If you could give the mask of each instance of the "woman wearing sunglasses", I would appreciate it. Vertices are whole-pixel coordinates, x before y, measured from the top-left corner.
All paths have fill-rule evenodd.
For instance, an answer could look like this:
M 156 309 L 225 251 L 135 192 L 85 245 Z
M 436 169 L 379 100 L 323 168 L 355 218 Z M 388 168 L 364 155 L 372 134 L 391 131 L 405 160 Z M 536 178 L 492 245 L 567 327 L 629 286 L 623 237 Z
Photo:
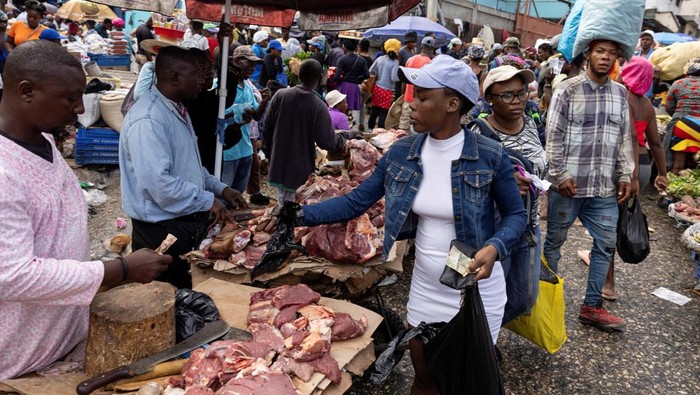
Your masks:
M 539 224 L 539 213 L 537 201 L 538 192 L 532 185 L 532 180 L 524 176 L 524 167 L 541 179 L 545 179 L 548 168 L 546 153 L 541 144 L 536 125 L 532 118 L 524 114 L 529 95 L 528 86 L 535 78 L 534 72 L 526 69 L 518 69 L 510 65 L 504 65 L 491 70 L 485 79 L 483 86 L 483 97 L 492 109 L 492 113 L 484 118 L 476 119 L 472 125 L 472 131 L 500 141 L 518 161 L 524 163 L 520 168 L 514 166 L 514 174 L 521 193 L 524 197 L 530 197 L 529 219 L 525 233 L 514 247 L 510 259 L 502 261 L 505 276 L 508 301 L 504 310 L 503 324 L 507 323 L 534 305 L 538 292 L 541 246 L 541 236 Z

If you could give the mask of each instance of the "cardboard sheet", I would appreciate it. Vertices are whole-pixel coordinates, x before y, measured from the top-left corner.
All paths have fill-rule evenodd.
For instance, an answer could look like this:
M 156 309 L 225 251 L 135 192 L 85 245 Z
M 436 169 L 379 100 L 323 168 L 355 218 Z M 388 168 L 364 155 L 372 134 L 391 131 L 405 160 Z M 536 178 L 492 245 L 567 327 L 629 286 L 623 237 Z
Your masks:
M 245 329 L 251 293 L 256 292 L 262 289 L 238 284 L 234 284 L 217 279 L 212 278 L 198 285 L 193 289 L 207 294 L 213 299 L 219 310 L 222 319 L 233 327 Z M 344 312 L 349 314 L 355 319 L 359 319 L 364 315 L 368 321 L 368 327 L 363 336 L 353 339 L 331 343 L 331 356 L 337 360 L 342 370 L 360 353 L 372 345 L 372 335 L 382 321 L 381 316 L 369 310 L 345 301 L 326 298 L 321 298 L 320 304 L 327 306 L 337 312 Z M 312 394 L 317 387 L 324 381 L 328 382 L 322 374 L 315 373 L 309 382 L 305 383 L 295 377 L 293 381 L 299 391 L 304 395 Z M 366 362 L 366 355 L 363 355 L 360 362 L 356 361 L 354 366 L 361 365 Z M 343 383 L 337 386 L 332 386 L 335 392 L 343 387 Z
M 401 273 L 403 269 L 403 260 L 408 246 L 404 240 L 395 243 L 388 256 L 388 260 L 382 264 L 380 256 L 374 258 L 364 265 L 338 265 L 322 258 L 301 256 L 294 259 L 275 272 L 264 274 L 255 279 L 271 287 L 286 284 L 307 283 L 318 292 L 326 295 L 347 297 L 360 294 L 390 273 Z M 204 258 L 203 251 L 192 251 L 184 256 L 191 265 L 193 282 L 194 286 L 210 278 L 215 278 L 239 284 L 253 284 L 250 275 L 250 270 L 237 266 L 225 260 L 211 260 Z

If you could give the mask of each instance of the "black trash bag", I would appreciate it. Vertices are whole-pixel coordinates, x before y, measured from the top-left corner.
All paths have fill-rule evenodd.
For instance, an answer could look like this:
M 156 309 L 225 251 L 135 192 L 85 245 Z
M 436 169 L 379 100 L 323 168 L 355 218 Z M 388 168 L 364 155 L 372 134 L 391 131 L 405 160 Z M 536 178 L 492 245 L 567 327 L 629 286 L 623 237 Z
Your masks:
M 282 266 L 293 251 L 300 251 L 303 255 L 307 255 L 306 249 L 299 243 L 294 243 L 294 227 L 298 224 L 301 208 L 297 203 L 291 202 L 285 202 L 283 206 L 276 207 L 274 213 L 278 219 L 277 229 L 267 244 L 266 250 L 261 258 L 260 262 L 256 264 L 251 273 L 251 278 L 254 279 L 263 273 L 274 272 Z
M 397 348 L 408 343 L 409 340 L 416 338 L 423 344 L 425 344 L 437 335 L 442 328 L 447 324 L 443 322 L 428 324 L 422 321 L 419 326 L 402 331 L 389 342 L 386 349 L 377 357 L 374 363 L 373 368 L 369 376 L 371 382 L 376 385 L 383 384 L 389 376 L 392 370 L 401 360 L 396 356 L 403 356 L 404 353 L 396 352 Z
M 641 206 L 636 198 L 630 204 L 624 204 L 620 206 L 617 228 L 617 251 L 624 262 L 637 264 L 642 261 L 649 255 L 650 251 L 649 234 L 646 216 L 643 214 Z
M 206 323 L 212 322 L 220 319 L 219 311 L 211 298 L 206 294 L 188 289 L 177 289 L 176 296 L 176 308 L 175 312 L 176 320 L 176 342 L 179 343 L 188 338 L 204 327 Z
M 496 353 L 482 301 L 478 289 L 478 285 L 474 279 L 476 275 L 469 275 L 471 282 L 464 291 L 462 305 L 456 316 L 439 331 L 436 336 L 424 344 L 424 353 L 429 367 L 441 394 L 475 394 L 484 395 L 505 393 L 501 377 Z

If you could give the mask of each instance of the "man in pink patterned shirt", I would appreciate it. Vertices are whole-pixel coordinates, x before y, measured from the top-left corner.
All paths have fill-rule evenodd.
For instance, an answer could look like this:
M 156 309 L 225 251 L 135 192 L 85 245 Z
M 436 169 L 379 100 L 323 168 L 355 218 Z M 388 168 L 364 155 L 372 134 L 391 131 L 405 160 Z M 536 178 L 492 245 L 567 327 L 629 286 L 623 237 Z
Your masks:
M 8 57 L 4 71 L 4 92 L 0 107 L 0 221 L 3 225 L 0 237 L 0 379 L 12 378 L 43 368 L 66 355 L 87 336 L 89 306 L 100 285 L 111 287 L 126 282 L 150 282 L 166 269 L 172 258 L 144 249 L 120 259 L 104 261 L 90 261 L 86 203 L 77 179 L 56 148 L 48 131 L 76 123 L 78 114 L 84 112 L 82 96 L 85 85 L 85 76 L 80 63 L 61 47 L 47 41 L 31 41 L 19 47 Z

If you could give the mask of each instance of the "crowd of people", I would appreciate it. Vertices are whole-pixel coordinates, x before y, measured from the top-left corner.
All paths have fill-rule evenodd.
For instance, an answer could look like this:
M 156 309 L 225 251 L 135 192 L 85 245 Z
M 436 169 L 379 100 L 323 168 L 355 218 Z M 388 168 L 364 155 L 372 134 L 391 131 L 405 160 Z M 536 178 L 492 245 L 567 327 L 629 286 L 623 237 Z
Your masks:
M 589 266 L 587 286 L 579 311 L 579 321 L 603 330 L 624 330 L 625 320 L 606 309 L 604 301 L 620 298 L 613 286 L 618 210 L 650 183 L 660 192 L 668 186 L 667 171 L 685 169 L 686 153 L 676 150 L 670 159 L 663 142 L 657 129 L 653 98 L 655 69 L 649 61 L 654 32 L 641 32 L 639 54 L 624 60 L 618 41 L 594 40 L 570 63 L 560 56 L 557 36 L 527 49 L 514 37 L 490 46 L 478 40 L 440 42 L 435 35 L 408 31 L 402 38 L 390 38 L 373 50 L 369 41 L 284 29 L 276 39 L 269 31 L 241 25 L 191 23 L 190 32 L 180 45 L 145 45 L 155 38 L 150 19 L 134 30 L 141 72 L 127 103 L 119 150 L 122 203 L 133 224 L 133 254 L 113 260 L 89 261 L 84 199 L 70 170 L 46 133 L 74 123 L 83 109 L 85 78 L 80 62 L 50 40 L 41 40 L 45 10 L 27 1 L 26 22 L 15 22 L 7 33 L 3 78 L 5 95 L 0 102 L 0 204 L 8 237 L 0 238 L 0 332 L 0 378 L 15 377 L 41 368 L 59 359 L 86 337 L 88 306 L 100 286 L 160 279 L 181 288 L 192 288 L 189 265 L 179 256 L 198 247 L 212 222 L 232 221 L 231 210 L 272 204 L 261 188 L 261 159 L 269 162 L 268 179 L 278 204 L 293 201 L 295 192 L 315 170 L 316 147 L 336 153 L 365 129 L 398 128 L 409 132 L 381 157 L 372 175 L 348 195 L 295 209 L 299 227 L 347 221 L 360 215 L 382 197 L 386 198 L 384 256 L 397 239 L 415 238 L 415 261 L 408 303 L 408 323 L 449 321 L 459 309 L 461 293 L 439 282 L 452 239 L 459 239 L 478 250 L 469 268 L 476 275 L 494 345 L 501 327 L 530 309 L 537 298 L 540 254 L 556 273 L 569 227 L 578 219 L 593 237 L 592 249 L 578 254 Z M 684 77 L 671 85 L 665 104 L 675 119 L 687 115 L 700 116 L 700 60 L 692 60 Z M 419 342 L 413 339 L 409 345 L 415 373 L 412 394 L 437 393 Z M 226 73 L 226 118 L 217 121 L 217 87 Z M 224 144 L 221 181 L 214 176 L 216 140 Z M 154 250 L 169 233 L 178 237 L 168 255 L 158 255 Z M 99 35 L 123 23 L 106 20 L 85 25 Z M 219 69 L 223 37 L 231 37 L 228 69 Z M 287 60 L 309 51 L 296 72 Z M 548 192 L 538 189 L 537 179 L 553 183 Z M 256 223 L 263 229 L 274 230 L 275 220 Z M 36 176 L 46 193 L 36 193 Z M 548 218 L 546 233 L 541 232 L 540 221 Z M 25 334 L 29 325 L 37 336 Z

